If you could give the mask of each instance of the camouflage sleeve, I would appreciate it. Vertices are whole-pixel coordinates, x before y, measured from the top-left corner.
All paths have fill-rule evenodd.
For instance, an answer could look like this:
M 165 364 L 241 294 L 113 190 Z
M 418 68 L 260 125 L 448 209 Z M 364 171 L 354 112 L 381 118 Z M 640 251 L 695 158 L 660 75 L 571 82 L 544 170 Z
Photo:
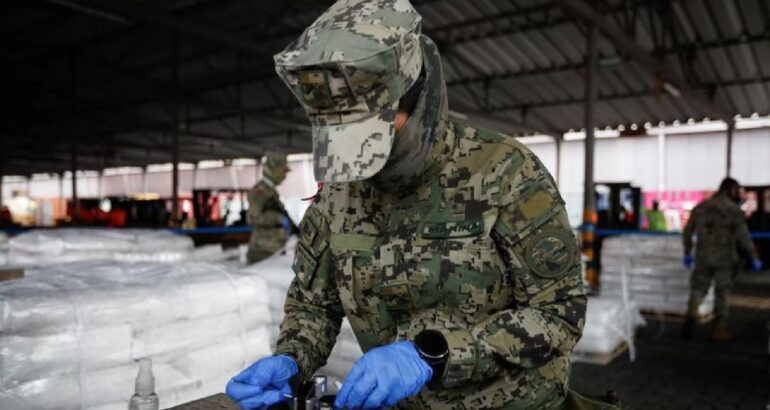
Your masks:
M 736 242 L 740 255 L 749 260 L 753 260 L 757 258 L 757 255 L 743 211 L 738 210 L 735 214 Z
M 272 201 L 278 201 L 274 193 L 261 189 L 258 185 L 248 192 L 249 208 L 247 214 L 248 222 L 250 226 L 273 228 L 280 226 L 284 218 L 284 214 L 277 210 L 271 208 L 269 205 Z
M 482 380 L 494 376 L 503 367 L 516 366 L 526 368 L 539 367 L 557 357 L 567 357 L 582 333 L 587 300 L 582 281 L 582 270 L 577 242 L 571 230 L 561 198 L 551 177 L 534 155 L 530 155 L 501 188 L 502 203 L 492 233 L 493 237 L 515 287 L 513 300 L 507 309 L 495 313 L 469 331 L 450 331 L 445 334 L 450 351 L 443 382 L 451 386 L 471 380 Z
M 682 237 L 684 252 L 685 255 L 691 255 L 692 250 L 693 246 L 693 235 L 695 230 L 696 220 L 699 208 L 696 206 L 691 213 L 687 223 L 683 230 Z
M 332 269 L 331 253 L 329 249 L 329 230 L 327 222 L 315 206 L 311 206 L 306 213 L 300 225 L 300 238 L 292 268 L 296 275 L 289 289 L 284 307 L 285 315 L 282 324 L 275 354 L 287 353 L 297 359 L 304 378 L 308 378 L 325 363 L 335 343 L 344 313 L 342 309 Z

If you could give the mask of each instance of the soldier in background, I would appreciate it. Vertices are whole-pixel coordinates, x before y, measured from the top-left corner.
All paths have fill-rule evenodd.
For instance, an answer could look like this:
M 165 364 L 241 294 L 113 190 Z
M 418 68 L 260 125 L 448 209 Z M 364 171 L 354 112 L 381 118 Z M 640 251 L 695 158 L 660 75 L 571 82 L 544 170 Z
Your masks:
M 248 193 L 249 208 L 247 214 L 248 223 L 253 227 L 248 250 L 247 257 L 248 263 L 255 263 L 272 255 L 281 249 L 285 244 L 290 234 L 299 231 L 289 217 L 275 188 L 285 180 L 288 169 L 285 155 L 277 153 L 266 153 L 263 168 L 263 177 Z
M 687 314 L 682 330 L 682 338 L 691 339 L 693 326 L 698 313 L 698 309 L 713 280 L 715 284 L 716 297 L 715 304 L 715 323 L 711 337 L 718 342 L 731 338 L 727 329 L 728 307 L 728 298 L 733 282 L 733 275 L 739 270 L 742 259 L 750 261 L 754 272 L 762 270 L 762 263 L 757 257 L 744 214 L 739 205 L 741 198 L 741 188 L 738 182 L 731 178 L 726 178 L 722 182 L 717 193 L 711 198 L 704 201 L 694 208 L 683 232 L 684 258 L 683 263 L 688 269 L 692 269 L 690 281 L 690 295 Z M 694 233 L 697 237 L 695 257 L 692 256 Z
M 312 123 L 315 177 L 326 184 L 304 216 L 293 269 L 297 273 L 286 298 L 285 315 L 275 355 L 260 360 L 232 379 L 226 391 L 243 408 L 252 409 L 275 403 L 290 391 L 288 380 L 297 373 L 306 379 L 325 363 L 334 345 L 343 317 L 347 316 L 365 354 L 354 364 L 337 396 L 336 408 L 490 409 L 558 408 L 566 401 L 570 352 L 582 333 L 586 304 L 578 247 L 554 181 L 536 156 L 513 137 L 483 130 L 450 118 L 440 55 L 435 43 L 420 33 L 421 18 L 407 0 L 342 0 L 333 5 L 276 59 L 278 72 L 302 104 Z

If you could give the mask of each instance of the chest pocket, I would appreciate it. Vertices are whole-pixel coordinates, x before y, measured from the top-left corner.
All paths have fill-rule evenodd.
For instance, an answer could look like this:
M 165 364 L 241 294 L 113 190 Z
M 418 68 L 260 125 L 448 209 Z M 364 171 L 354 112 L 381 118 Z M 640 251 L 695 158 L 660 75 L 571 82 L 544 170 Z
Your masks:
M 377 252 L 378 237 L 370 235 L 331 233 L 330 238 L 330 245 L 336 265 L 336 276 L 340 297 L 348 316 L 354 329 L 367 329 L 366 334 L 358 334 L 359 339 L 364 345 L 369 347 L 384 343 L 390 336 L 394 322 L 382 303 L 378 292 L 379 288 L 381 266 Z
M 341 276 L 339 282 L 342 288 L 351 292 L 350 299 L 355 300 L 358 304 L 362 304 L 372 296 L 372 290 L 376 282 L 379 265 L 375 253 L 376 236 L 354 234 L 332 233 L 330 239 L 330 243 L 334 258 L 337 262 L 337 272 Z
M 381 248 L 383 259 L 383 278 L 380 292 L 389 310 L 408 310 L 416 308 L 446 307 L 466 313 L 475 313 L 487 306 L 490 293 L 498 293 L 504 285 L 505 275 L 489 232 L 497 214 L 494 209 L 478 217 L 452 221 L 429 220 L 412 230 L 413 235 L 391 241 Z

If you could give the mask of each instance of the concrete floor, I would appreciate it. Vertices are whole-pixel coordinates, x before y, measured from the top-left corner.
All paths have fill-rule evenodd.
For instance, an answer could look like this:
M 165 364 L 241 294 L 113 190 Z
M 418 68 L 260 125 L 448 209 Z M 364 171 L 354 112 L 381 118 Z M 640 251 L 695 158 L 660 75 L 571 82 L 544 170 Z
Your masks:
M 581 393 L 599 394 L 609 389 L 615 390 L 627 409 L 735 409 L 770 410 L 770 358 L 768 352 L 770 317 L 770 271 L 761 276 L 756 275 L 741 277 L 732 294 L 730 327 L 735 339 L 719 344 L 708 341 L 709 325 L 699 326 L 692 341 L 679 340 L 679 323 L 666 321 L 648 320 L 648 324 L 637 332 L 637 357 L 634 363 L 630 362 L 627 353 L 606 366 L 574 364 L 570 386 Z

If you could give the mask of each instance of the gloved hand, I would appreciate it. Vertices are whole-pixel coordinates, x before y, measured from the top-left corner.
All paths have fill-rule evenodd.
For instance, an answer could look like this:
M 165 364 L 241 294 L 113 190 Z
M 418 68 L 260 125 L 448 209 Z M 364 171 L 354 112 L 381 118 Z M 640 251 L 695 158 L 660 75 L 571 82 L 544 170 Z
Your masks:
M 753 272 L 759 272 L 761 271 L 763 267 L 763 263 L 762 262 L 759 258 L 757 258 L 752 261 L 752 268 Z
M 291 232 L 293 223 L 292 223 L 291 219 L 287 216 L 284 216 L 282 220 L 281 221 L 281 225 L 282 229 L 287 230 L 285 231 Z
M 294 359 L 285 355 L 278 355 L 261 359 L 256 362 L 231 379 L 226 388 L 226 393 L 232 400 L 236 401 L 241 408 L 246 410 L 257 409 L 277 403 L 284 399 L 284 395 L 291 395 L 291 390 L 288 380 L 299 371 L 298 366 Z
M 367 409 L 376 409 L 386 406 L 393 406 L 400 401 L 406 398 L 417 394 L 426 383 L 431 380 L 433 370 L 418 354 L 413 342 L 405 341 L 374 348 L 362 356 L 355 364 L 347 376 L 336 398 L 335 407 L 341 409 L 347 408 L 352 409 L 362 408 Z
M 686 268 L 690 270 L 693 268 L 694 264 L 694 259 L 691 255 L 685 254 L 683 260 L 683 264 Z

